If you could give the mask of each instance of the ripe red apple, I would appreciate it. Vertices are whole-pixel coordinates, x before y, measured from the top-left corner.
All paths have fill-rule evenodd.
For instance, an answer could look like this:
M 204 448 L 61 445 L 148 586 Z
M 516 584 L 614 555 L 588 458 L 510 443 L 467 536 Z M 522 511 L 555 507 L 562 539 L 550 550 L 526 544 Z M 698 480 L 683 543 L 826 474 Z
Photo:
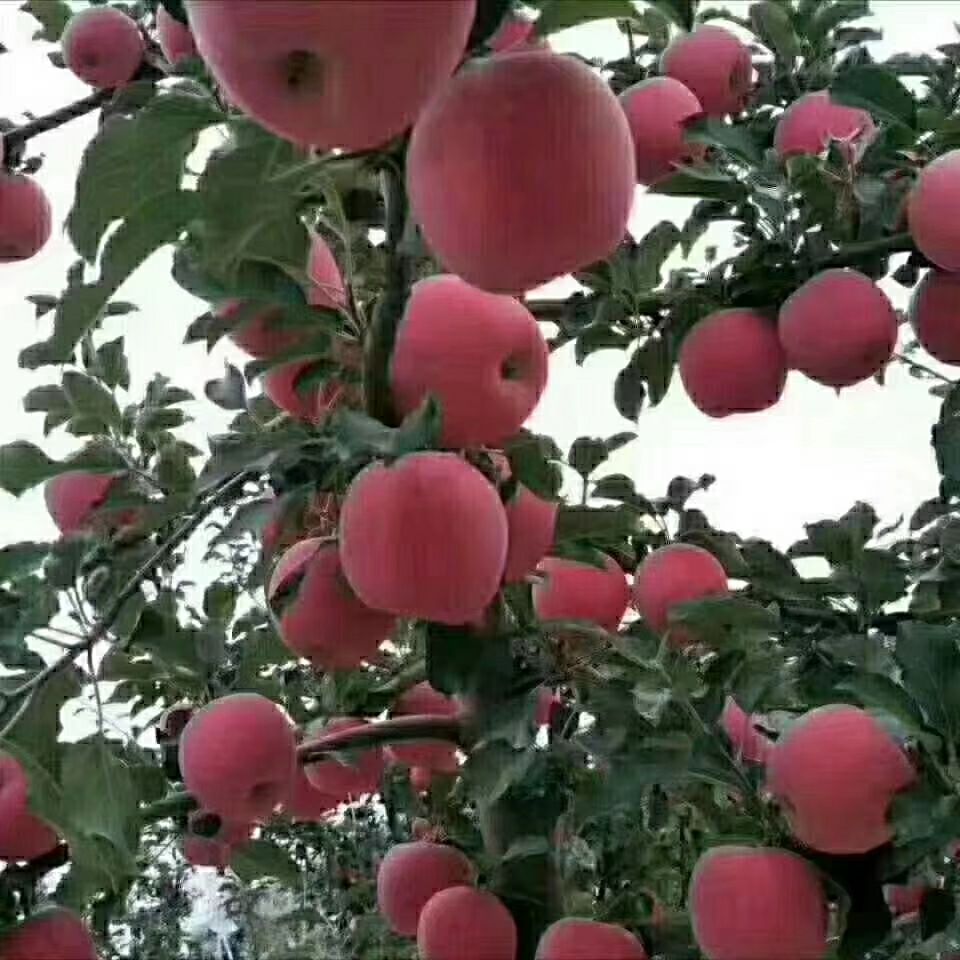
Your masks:
M 291 796 L 284 805 L 284 812 L 293 820 L 299 822 L 324 822 L 340 804 L 339 798 L 327 794 L 316 788 L 307 776 L 303 766 L 298 765 Z
M 272 368 L 263 375 L 262 382 L 263 391 L 276 406 L 295 419 L 320 425 L 332 412 L 351 399 L 352 395 L 348 386 L 336 379 L 330 379 L 320 384 L 306 386 L 305 381 L 317 370 L 317 363 L 310 359 L 293 361 Z
M 854 706 L 832 705 L 811 710 L 795 722 L 775 744 L 767 759 L 767 788 L 781 802 L 795 838 L 815 850 L 836 854 L 864 853 L 889 841 L 893 837 L 887 814 L 893 797 L 916 782 L 916 773 L 904 752 L 889 733 L 871 716 Z
M 688 905 L 697 942 L 707 960 L 820 960 L 830 952 L 827 940 L 828 907 L 819 877 L 811 865 L 801 857 L 781 849 L 722 846 L 709 850 L 700 858 L 693 872 L 688 895 Z
M 518 483 L 513 496 L 505 504 L 508 526 L 509 543 L 503 577 L 506 583 L 522 582 L 533 572 L 554 544 L 559 506 L 558 502 L 546 501 Z
M 430 247 L 447 269 L 473 285 L 495 292 L 519 293 L 610 255 L 624 237 L 636 180 L 633 143 L 625 114 L 605 82 L 582 62 L 541 50 L 494 57 L 468 64 L 429 104 L 415 124 L 407 158 L 407 182 L 412 208 Z
M 396 624 L 395 616 L 368 607 L 357 598 L 343 574 L 337 545 L 313 538 L 295 545 L 289 552 L 294 555 L 289 561 L 286 554 L 280 561 L 267 590 L 272 606 L 281 593 L 291 590 L 294 581 L 299 580 L 295 596 L 284 603 L 279 628 L 284 643 L 295 655 L 308 659 L 318 668 L 326 671 L 352 669 L 374 659 L 381 644 L 388 639 Z
M 909 918 L 918 914 L 922 906 L 923 901 L 930 889 L 928 885 L 921 883 L 908 885 L 886 884 L 882 891 L 891 914 L 896 918 Z
M 627 960 L 647 960 L 647 954 L 638 938 L 621 926 L 584 919 L 566 918 L 553 923 L 543 934 L 538 945 L 535 960 Z
M 682 83 L 670 77 L 661 76 L 648 79 L 634 85 L 620 94 L 620 100 L 629 122 L 634 143 L 638 182 L 647 185 L 653 184 L 673 173 L 678 165 L 692 163 L 702 158 L 706 148 L 701 144 L 687 141 L 684 124 L 702 113 L 701 105 L 694 94 Z
M 401 415 L 413 412 L 431 394 L 440 402 L 443 416 L 442 441 L 445 446 L 460 447 L 498 444 L 514 435 L 534 409 L 546 385 L 549 351 L 536 320 L 518 300 L 478 289 L 451 275 L 438 275 L 414 283 L 400 321 L 390 365 L 390 382 L 394 404 Z
M 776 324 L 755 311 L 746 309 L 728 309 L 714 312 L 696 324 L 683 340 L 679 358 L 679 370 L 684 387 L 694 404 L 707 415 L 717 417 L 760 411 L 773 406 L 781 396 L 787 378 L 787 361 L 777 333 Z
M 377 875 L 377 898 L 379 911 L 394 932 L 407 937 L 416 935 L 420 914 L 426 904 L 435 894 L 444 889 L 474 882 L 474 868 L 468 858 L 456 848 L 422 841 L 397 844 L 389 850 L 381 862 Z
M 918 340 L 931 356 L 944 363 L 960 365 L 960 275 L 931 268 L 915 288 L 911 301 L 909 314 L 911 323 Z
M 433 778 L 433 770 L 427 767 L 411 767 L 409 774 L 410 785 L 413 791 L 418 794 L 426 794 L 430 789 Z M 416 839 L 422 839 L 422 837 L 416 837 Z
M 758 731 L 754 725 L 752 717 L 743 710 L 732 697 L 728 696 L 721 714 L 720 723 L 738 759 L 748 763 L 765 764 L 774 745 L 774 741 Z
M 98 960 L 96 945 L 90 932 L 81 919 L 72 911 L 59 907 L 39 909 L 22 923 L 11 929 L 0 938 L 0 960 Z
M 379 747 L 373 747 L 362 751 L 359 755 L 342 762 L 334 758 L 308 764 L 304 767 L 307 778 L 315 789 L 339 802 L 348 802 L 366 794 L 373 794 L 379 791 L 385 767 L 383 752 Z M 368 721 L 359 718 L 342 717 L 334 719 L 322 726 L 310 725 L 305 743 L 310 743 L 319 736 L 340 731 L 355 729 L 366 725 Z
M 789 105 L 778 121 L 774 136 L 774 148 L 782 160 L 799 155 L 818 155 L 826 151 L 832 141 L 839 141 L 840 149 L 850 162 L 856 163 L 877 135 L 877 129 L 869 113 L 864 110 L 835 103 L 826 89 L 805 94 Z
M 708 116 L 717 116 L 740 113 L 745 107 L 753 85 L 753 67 L 749 48 L 728 30 L 713 24 L 702 24 L 691 32 L 682 34 L 669 45 L 662 55 L 660 66 L 661 72 L 683 84 L 691 90 Z
M 407 617 L 460 625 L 475 620 L 492 601 L 499 587 L 507 550 L 507 518 L 496 490 L 478 470 L 452 453 L 418 453 L 403 457 L 391 465 L 376 463 L 357 476 L 347 491 L 340 517 L 340 557 L 345 576 L 360 599 L 370 607 Z
M 240 300 L 230 300 L 217 310 L 217 316 L 228 322 L 237 321 L 237 325 L 227 332 L 227 337 L 250 356 L 261 359 L 270 359 L 292 350 L 309 337 L 309 331 L 302 326 L 284 325 L 283 321 L 285 314 L 283 307 L 274 305 L 259 306 L 247 319 L 240 319 L 242 313 L 250 313 L 251 307 Z
M 411 780 L 415 769 L 430 772 L 455 773 L 458 769 L 456 750 L 452 744 L 436 742 L 395 743 L 389 748 L 393 760 L 411 767 Z M 427 682 L 423 681 L 404 692 L 393 705 L 391 713 L 397 716 L 414 715 L 457 716 L 461 709 L 457 701 L 436 690 Z
M 451 76 L 463 54 L 475 11 L 475 0 L 452 0 L 439 4 L 432 0 L 367 0 L 360 6 L 353 0 L 190 0 L 185 4 L 196 43 L 206 63 L 232 103 L 277 135 L 324 150 L 336 147 L 354 151 L 378 147 L 402 132 L 412 123 L 430 97 Z
M 52 214 L 49 200 L 37 181 L 27 176 L 0 171 L 0 263 L 16 262 L 31 258 L 43 248 L 50 236 L 52 227 Z
M 779 317 L 779 335 L 789 366 L 799 370 L 815 381 L 840 389 L 870 378 L 882 370 L 891 357 L 897 338 L 897 315 L 888 298 L 871 279 L 858 271 L 846 269 L 828 269 L 817 274 L 795 291 L 782 305 Z
M 252 693 L 239 693 L 223 697 L 208 704 L 192 716 L 180 739 L 179 763 L 187 789 L 203 807 L 230 821 L 250 823 L 267 818 L 276 807 L 288 799 L 293 788 L 296 765 L 296 740 L 294 728 L 289 718 L 279 706 L 261 695 Z
M 58 837 L 54 830 L 30 811 L 29 798 L 29 781 L 27 775 L 19 761 L 9 754 L 0 754 L 0 859 L 8 861 L 33 860 L 53 850 L 58 845 Z
M 119 479 L 119 474 L 94 473 L 78 470 L 61 473 L 47 481 L 44 488 L 45 503 L 53 521 L 64 535 L 72 535 L 92 528 L 97 522 L 97 512 L 108 499 L 112 489 Z
M 729 592 L 726 572 L 720 563 L 708 550 L 692 544 L 676 543 L 659 548 L 647 556 L 638 568 L 633 585 L 633 605 L 655 633 L 662 634 L 669 629 L 671 642 L 679 648 L 696 641 L 684 627 L 671 628 L 669 622 L 670 610 L 681 604 L 709 598 L 726 596 Z
M 182 62 L 198 56 L 197 49 L 189 28 L 169 14 L 165 7 L 159 5 L 156 16 L 156 25 L 159 45 L 165 58 L 171 65 L 176 67 Z
M 346 294 L 344 280 L 336 259 L 329 245 L 321 235 L 312 232 L 308 258 L 307 273 L 311 283 L 307 293 L 308 302 L 314 306 L 335 310 L 344 308 L 346 301 Z
M 928 259 L 943 270 L 960 271 L 960 221 L 949 212 L 954 210 L 960 194 L 960 150 L 952 150 L 932 161 L 920 172 L 909 196 L 907 211 L 910 232 L 917 247 Z
M 517 949 L 517 929 L 511 914 L 499 899 L 489 892 L 462 885 L 445 888 L 432 896 L 421 912 L 417 930 L 417 947 L 421 960 L 515 960 Z
M 544 578 L 533 586 L 533 603 L 536 614 L 540 620 L 580 620 L 593 623 L 611 632 L 617 631 L 629 603 L 630 591 L 623 569 L 611 558 L 606 556 L 604 569 L 569 559 L 547 556 L 536 569 Z
M 108 89 L 125 85 L 137 72 L 143 59 L 144 41 L 136 22 L 117 8 L 109 6 L 91 6 L 72 15 L 61 36 L 61 46 L 64 63 L 77 77 L 94 87 Z

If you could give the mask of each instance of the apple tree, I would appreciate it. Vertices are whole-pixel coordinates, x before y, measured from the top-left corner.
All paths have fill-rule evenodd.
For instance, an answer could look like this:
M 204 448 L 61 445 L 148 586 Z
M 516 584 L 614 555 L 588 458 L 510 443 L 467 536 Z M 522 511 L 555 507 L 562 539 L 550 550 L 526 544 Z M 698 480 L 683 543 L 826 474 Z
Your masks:
M 0 960 L 211 956 L 453 960 L 796 960 L 960 957 L 956 904 L 960 850 L 960 391 L 945 369 L 960 362 L 960 41 L 876 62 L 867 0 L 760 0 L 740 15 L 687 0 L 150 0 L 114 5 L 27 0 L 55 67 L 72 70 L 93 92 L 48 115 L 4 123 L 0 247 L 5 262 L 36 258 L 61 222 L 77 255 L 59 291 L 30 296 L 45 335 L 7 362 L 41 374 L 23 405 L 77 444 L 62 460 L 24 439 L 0 447 L 0 487 L 15 497 L 40 484 L 60 538 L 0 548 Z M 791 548 L 712 525 L 696 499 L 715 477 L 676 477 L 664 491 L 643 491 L 610 464 L 646 408 L 683 389 L 705 417 L 760 416 L 778 402 L 791 374 L 839 391 L 883 374 L 889 363 L 905 364 L 943 403 L 930 437 L 941 483 L 907 521 L 886 525 L 867 502 L 810 524 Z M 201 400 L 164 373 L 135 389 L 124 341 L 103 326 L 138 322 L 122 288 L 141 263 L 171 247 L 172 281 L 206 307 L 182 323 L 185 365 L 227 337 L 247 359 L 206 384 Z M 611 390 L 624 431 L 578 438 L 567 450 L 528 427 L 558 349 L 624 355 Z M 36 179 L 43 134 L 97 110 L 100 124 L 80 157 L 72 209 L 54 212 Z M 600 19 L 617 24 L 623 56 L 603 63 L 553 51 L 553 34 Z M 221 903 L 236 923 L 228 938 L 190 933 L 193 878 L 219 870 Z M 627 217 L 652 194 L 690 199 L 688 217 L 630 236 Z M 215 404 L 228 425 L 201 450 L 189 426 L 194 403 Z M 913 289 L 908 325 L 878 283 Z M 552 299 L 540 287 L 572 274 L 577 292 Z M 719 224 L 731 250 L 722 260 L 704 240 Z M 86 709 L 94 732 L 72 737 L 69 717 Z

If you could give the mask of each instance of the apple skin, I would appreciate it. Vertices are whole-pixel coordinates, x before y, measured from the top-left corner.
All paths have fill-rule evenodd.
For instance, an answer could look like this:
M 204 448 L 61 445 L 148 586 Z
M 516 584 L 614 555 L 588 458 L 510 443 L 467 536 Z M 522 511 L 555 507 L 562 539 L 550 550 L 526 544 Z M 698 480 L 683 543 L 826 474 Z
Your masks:
M 905 752 L 877 720 L 859 708 L 846 705 L 831 705 L 807 711 L 779 738 L 768 754 L 766 788 L 783 806 L 795 838 L 812 849 L 831 854 L 863 854 L 890 841 L 893 835 L 888 815 L 893 796 L 914 785 L 917 775 Z
M 156 15 L 156 24 L 158 40 L 163 55 L 170 64 L 175 67 L 181 63 L 198 55 L 195 42 L 189 28 L 169 14 L 164 6 L 159 6 Z
M 456 773 L 459 768 L 455 747 L 450 744 L 425 742 L 421 743 L 399 743 L 391 745 L 389 749 L 390 757 L 395 761 L 411 767 L 411 782 L 414 782 L 414 773 L 426 781 L 425 791 L 431 781 L 423 773 Z M 423 681 L 404 692 L 393 705 L 391 712 L 394 716 L 417 715 L 426 715 L 454 717 L 460 713 L 461 708 L 457 701 L 436 690 L 427 682 Z
M 474 622 L 493 600 L 499 588 L 507 551 L 508 525 L 505 511 L 496 490 L 478 470 L 452 453 L 411 453 L 388 465 L 377 462 L 361 472 L 349 485 L 340 514 L 340 556 L 343 570 L 354 592 L 367 606 L 400 616 L 456 625 Z
M 457 848 L 424 841 L 415 841 L 394 845 L 383 858 L 377 873 L 377 897 L 379 911 L 394 932 L 409 937 L 416 935 L 420 914 L 426 904 L 436 893 L 445 888 L 473 882 L 474 868 L 469 859 Z
M 463 55 L 476 8 L 475 0 L 453 0 L 440 4 L 433 0 L 365 0 L 360 10 L 355 0 L 187 0 L 185 6 L 193 34 L 201 55 L 231 102 L 272 132 L 299 144 L 325 150 L 337 147 L 354 152 L 380 146 L 409 127 L 430 97 L 452 74 Z
M 684 84 L 697 98 L 707 116 L 721 116 L 740 113 L 745 107 L 753 86 L 753 69 L 750 49 L 728 30 L 713 24 L 702 24 L 691 32 L 682 34 L 670 44 L 661 57 L 660 67 L 662 73 Z
M 337 797 L 324 793 L 312 784 L 306 774 L 302 765 L 298 765 L 292 795 L 283 808 L 287 816 L 296 822 L 308 822 L 317 823 L 324 822 L 339 805 L 340 801 Z
M 774 136 L 774 148 L 782 160 L 799 155 L 819 155 L 827 149 L 832 141 L 838 141 L 841 152 L 852 163 L 856 163 L 875 138 L 878 131 L 868 111 L 833 102 L 828 90 L 806 93 L 789 105 L 779 119 Z
M 640 941 L 622 926 L 583 919 L 565 918 L 554 923 L 544 931 L 538 945 L 535 960 L 598 960 L 601 956 L 605 960 L 648 960 L 646 951 Z
M 288 799 L 293 789 L 296 766 L 296 738 L 292 722 L 279 706 L 261 695 L 252 693 L 236 693 L 214 700 L 193 714 L 180 739 L 179 762 L 186 788 L 204 808 L 231 822 L 255 822 L 268 818 L 274 810 Z
M 851 269 L 827 269 L 815 275 L 795 291 L 781 306 L 778 324 L 778 332 L 789 366 L 802 372 L 815 381 L 838 389 L 854 385 L 879 373 L 889 361 L 897 339 L 898 321 L 896 312 L 884 292 L 866 275 Z
M 505 504 L 508 523 L 509 540 L 503 580 L 507 583 L 523 582 L 533 572 L 554 544 L 559 503 L 543 499 L 518 483 L 515 493 Z
M 0 754 L 0 858 L 6 861 L 31 861 L 49 852 L 57 846 L 59 839 L 54 830 L 29 810 L 29 781 L 27 775 L 19 761 L 10 754 Z
M 446 269 L 471 284 L 492 292 L 518 294 L 609 256 L 624 238 L 636 186 L 634 147 L 626 115 L 605 82 L 582 62 L 546 51 L 531 51 L 470 62 L 432 99 L 415 124 L 407 156 L 407 184 L 412 210 L 433 253 Z
M 735 414 L 758 412 L 773 406 L 781 397 L 787 378 L 787 360 L 778 336 L 776 324 L 755 311 L 744 309 L 729 309 L 714 312 L 698 322 L 684 338 L 679 355 L 679 369 L 683 385 L 695 406 L 709 416 L 720 418 Z
M 518 935 L 515 921 L 506 906 L 492 893 L 469 886 L 461 885 L 446 888 L 433 895 L 421 911 L 417 929 L 417 946 L 420 960 L 516 960 Z
M 495 445 L 513 436 L 533 410 L 546 387 L 549 355 L 547 344 L 533 315 L 516 299 L 479 290 L 453 275 L 436 275 L 413 284 L 399 327 L 390 366 L 391 391 L 396 409 L 404 415 L 414 412 L 430 394 L 440 401 L 443 417 L 441 442 L 448 447 Z
M 623 569 L 610 557 L 606 557 L 604 570 L 592 565 L 558 557 L 546 557 L 536 569 L 544 578 L 542 582 L 535 583 L 532 592 L 535 612 L 540 620 L 581 620 L 593 623 L 611 632 L 616 632 L 629 603 L 630 591 Z
M 914 290 L 910 303 L 909 318 L 914 331 L 921 344 L 928 353 L 940 362 L 953 365 L 960 365 L 960 275 L 936 269 L 930 269 Z
M 12 929 L 0 939 L 0 960 L 98 960 L 98 952 L 90 931 L 76 914 L 64 907 L 42 908 L 32 914 L 29 919 Z
M 0 172 L 0 263 L 10 263 L 31 259 L 45 246 L 52 232 L 52 213 L 50 204 L 45 192 L 36 180 L 24 175 Z
M 917 247 L 924 256 L 939 268 L 946 271 L 960 271 L 960 220 L 952 214 L 960 197 L 960 150 L 952 150 L 937 158 L 922 169 L 909 195 L 907 210 L 909 230 Z
M 64 536 L 74 535 L 93 528 L 97 522 L 96 513 L 108 498 L 112 489 L 121 477 L 117 474 L 97 473 L 78 470 L 63 473 L 52 478 L 45 484 L 44 491 L 45 502 L 52 519 Z
M 685 85 L 670 77 L 653 77 L 636 84 L 621 93 L 619 98 L 629 122 L 634 143 L 638 183 L 652 185 L 674 173 L 678 165 L 688 165 L 703 158 L 705 145 L 686 140 L 684 123 L 702 114 L 702 108 L 696 97 Z
M 753 722 L 753 718 L 742 709 L 733 697 L 727 696 L 720 720 L 720 724 L 726 735 L 737 759 L 747 763 L 765 764 L 775 744 L 772 740 L 757 730 Z
M 68 21 L 61 37 L 61 46 L 64 63 L 77 77 L 94 87 L 108 89 L 122 86 L 132 79 L 137 72 L 143 60 L 145 45 L 137 23 L 118 8 L 107 6 L 92 6 L 75 13 Z
M 712 848 L 702 855 L 694 869 L 688 895 L 688 908 L 692 918 L 695 937 L 707 960 L 820 960 L 828 955 L 828 906 L 818 874 L 806 860 L 784 849 L 721 846 Z

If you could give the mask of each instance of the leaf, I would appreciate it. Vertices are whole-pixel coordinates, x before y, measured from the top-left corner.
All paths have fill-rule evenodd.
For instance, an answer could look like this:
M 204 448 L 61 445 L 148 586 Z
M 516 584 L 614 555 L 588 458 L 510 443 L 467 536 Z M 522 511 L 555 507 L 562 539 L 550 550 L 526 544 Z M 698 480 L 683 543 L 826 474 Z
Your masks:
M 117 427 L 121 421 L 121 412 L 111 393 L 100 383 L 85 374 L 75 371 L 68 371 L 63 374 L 62 382 L 63 390 L 75 414 L 85 417 L 94 417 L 107 426 Z
M 34 34 L 34 39 L 47 41 L 53 43 L 58 42 L 67 23 L 73 14 L 73 10 L 65 0 L 27 0 L 19 9 L 30 14 L 41 23 L 42 29 Z
M 125 351 L 125 340 L 122 336 L 105 343 L 97 349 L 94 372 L 108 387 L 129 389 L 130 383 L 130 375 L 128 363 Z
M 150 198 L 136 208 L 110 237 L 103 251 L 100 278 L 97 283 L 73 288 L 66 292 L 56 311 L 52 337 L 46 341 L 27 348 L 21 353 L 20 364 L 31 369 L 47 364 L 68 362 L 81 338 L 97 321 L 105 305 L 131 273 L 157 249 L 176 240 L 196 212 L 196 195 L 188 192 L 176 190 Z
M 113 116 L 105 123 L 84 152 L 77 179 L 76 196 L 66 224 L 70 238 L 78 252 L 89 262 L 93 262 L 103 236 L 112 221 L 129 217 L 148 199 L 160 194 L 171 195 L 179 189 L 187 157 L 196 145 L 198 135 L 205 128 L 224 121 L 225 117 L 212 100 L 180 92 L 158 96 L 132 118 Z
M 51 460 L 41 449 L 26 441 L 16 441 L 0 448 L 0 488 L 17 496 L 48 479 L 58 472 L 56 461 Z
M 738 159 L 757 165 L 762 162 L 762 150 L 745 124 L 731 124 L 715 118 L 708 117 L 699 119 L 685 128 L 686 138 L 691 141 L 718 147 Z
M 758 603 L 738 596 L 714 597 L 677 605 L 670 610 L 669 619 L 671 625 L 681 624 L 689 628 L 704 642 L 721 650 L 730 648 L 731 643 L 741 646 L 745 635 L 752 634 L 768 635 L 780 631 L 780 621 L 778 616 Z
M 631 275 L 633 292 L 644 293 L 659 285 L 664 264 L 670 255 L 680 243 L 682 235 L 678 227 L 670 221 L 661 221 L 652 228 L 641 238 L 631 256 Z
M 740 202 L 747 198 L 747 189 L 743 184 L 720 171 L 700 168 L 684 167 L 679 171 L 649 187 L 649 192 L 672 196 L 690 196 L 734 202 Z
M 641 515 L 636 509 L 626 504 L 615 507 L 562 506 L 558 513 L 555 538 L 558 543 L 580 540 L 599 541 L 607 544 L 618 543 L 628 537 L 637 535 L 643 532 L 645 528 Z
M 629 0 L 547 0 L 541 7 L 541 12 L 536 22 L 537 35 L 544 36 L 594 20 L 616 18 L 629 19 L 636 14 L 636 9 Z
M 34 387 L 23 397 L 23 404 L 25 412 L 65 412 L 69 418 L 70 410 L 70 404 L 61 386 L 53 384 Z
M 471 796 L 481 803 L 494 804 L 514 785 L 523 779 L 536 757 L 534 749 L 514 749 L 505 740 L 496 740 L 473 750 L 462 770 L 464 778 L 471 788 Z
M 850 693 L 866 708 L 885 711 L 901 723 L 908 734 L 922 737 L 926 735 L 926 727 L 922 713 L 918 705 L 904 688 L 885 675 L 868 672 L 856 672 L 836 686 L 838 691 Z
M 605 442 L 597 438 L 585 437 L 579 437 L 572 443 L 567 456 L 568 464 L 585 479 L 599 466 L 608 459 L 608 452 Z
M 682 29 L 689 32 L 694 28 L 695 14 L 697 0 L 648 0 L 649 4 Z
M 641 365 L 635 362 L 639 353 L 639 349 L 633 355 L 628 363 L 619 373 L 616 378 L 614 388 L 614 401 L 618 411 L 625 418 L 634 422 L 638 421 L 646 396 L 646 385 L 641 370 Z
M 248 883 L 263 877 L 273 877 L 286 886 L 297 889 L 302 885 L 303 880 L 300 869 L 285 850 L 265 839 L 256 839 L 233 848 L 230 866 L 242 882 Z
M 914 128 L 917 120 L 917 104 L 912 94 L 892 72 L 875 65 L 862 65 L 845 70 L 837 75 L 830 86 L 831 97 L 843 104 L 864 108 L 880 118 Z
M 902 669 L 902 682 L 905 689 L 922 709 L 930 726 L 950 742 L 956 742 L 960 731 L 960 651 L 957 628 L 917 622 L 900 623 L 894 656 Z
M 224 365 L 225 370 L 223 378 L 208 381 L 204 388 L 205 396 L 223 409 L 232 410 L 241 410 L 246 409 L 246 387 L 243 374 L 233 365 L 225 360 Z
M 775 2 L 766 2 L 756 3 L 750 6 L 750 19 L 756 33 L 767 47 L 773 51 L 779 60 L 791 69 L 799 51 L 799 42 L 786 9 Z
M 18 542 L 0 548 L 0 582 L 14 580 L 35 572 L 41 565 L 50 551 L 50 544 L 35 542 Z

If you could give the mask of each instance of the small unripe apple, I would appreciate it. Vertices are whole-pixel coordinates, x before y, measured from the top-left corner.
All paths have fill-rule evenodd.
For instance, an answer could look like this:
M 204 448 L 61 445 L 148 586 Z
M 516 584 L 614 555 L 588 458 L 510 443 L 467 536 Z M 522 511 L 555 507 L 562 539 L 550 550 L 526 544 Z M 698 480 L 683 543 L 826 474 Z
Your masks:
M 117 8 L 109 6 L 91 6 L 72 15 L 61 36 L 61 45 L 64 63 L 79 78 L 94 87 L 108 89 L 122 86 L 132 79 L 141 65 L 144 52 L 144 41 L 136 22 Z
M 0 171 L 0 263 L 16 262 L 31 258 L 43 248 L 50 236 L 52 228 L 52 213 L 49 201 L 43 189 L 32 177 Z

